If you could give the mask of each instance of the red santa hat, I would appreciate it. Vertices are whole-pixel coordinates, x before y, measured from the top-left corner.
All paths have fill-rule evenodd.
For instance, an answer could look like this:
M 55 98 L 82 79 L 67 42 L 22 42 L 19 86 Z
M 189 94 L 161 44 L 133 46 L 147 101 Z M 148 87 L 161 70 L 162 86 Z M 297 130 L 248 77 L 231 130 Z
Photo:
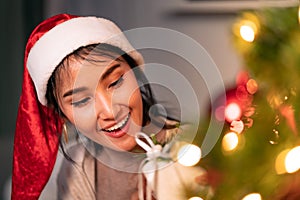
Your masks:
M 133 58 L 139 65 L 143 64 L 143 57 L 135 50 L 134 50 L 120 30 L 114 23 L 106 19 L 94 17 L 81 17 L 64 14 L 59 14 L 44 21 L 35 28 L 29 38 L 25 52 L 22 92 L 20 100 L 15 133 L 13 163 L 12 192 L 12 199 L 38 199 L 52 172 L 55 162 L 58 150 L 59 140 L 62 130 L 63 121 L 57 113 L 47 107 L 47 102 L 45 97 L 48 81 L 53 72 L 60 62 L 68 55 L 80 47 L 92 44 L 104 43 L 119 47 Z

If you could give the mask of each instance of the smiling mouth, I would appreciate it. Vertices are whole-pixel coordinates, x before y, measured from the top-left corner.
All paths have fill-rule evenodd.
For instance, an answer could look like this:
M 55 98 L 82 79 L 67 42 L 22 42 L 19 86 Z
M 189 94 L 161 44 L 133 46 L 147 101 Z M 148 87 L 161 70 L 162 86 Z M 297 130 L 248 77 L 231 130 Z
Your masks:
M 130 115 L 129 113 L 124 119 L 115 125 L 107 129 L 102 129 L 102 131 L 108 132 L 112 133 L 110 132 L 114 132 L 122 129 L 127 123 L 129 119 Z

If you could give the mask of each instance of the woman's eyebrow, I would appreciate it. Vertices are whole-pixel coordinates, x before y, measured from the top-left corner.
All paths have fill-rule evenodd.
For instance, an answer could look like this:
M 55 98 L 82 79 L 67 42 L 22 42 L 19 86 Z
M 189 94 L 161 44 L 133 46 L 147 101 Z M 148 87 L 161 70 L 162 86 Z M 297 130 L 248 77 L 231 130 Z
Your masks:
M 73 89 L 72 89 L 64 93 L 63 97 L 71 96 L 72 95 L 80 92 L 85 91 L 89 88 L 86 87 L 81 87 Z
M 102 73 L 101 80 L 107 79 L 106 78 L 112 73 L 114 73 L 112 72 L 121 66 L 118 62 L 118 64 L 116 64 L 107 69 L 103 74 Z
M 114 73 L 112 72 L 121 66 L 120 64 L 115 64 L 117 65 L 114 65 L 109 68 L 102 74 L 101 79 L 102 80 L 106 79 L 111 73 Z M 78 93 L 89 89 L 86 87 L 81 87 L 79 88 L 72 89 L 64 93 L 63 97 L 65 97 Z

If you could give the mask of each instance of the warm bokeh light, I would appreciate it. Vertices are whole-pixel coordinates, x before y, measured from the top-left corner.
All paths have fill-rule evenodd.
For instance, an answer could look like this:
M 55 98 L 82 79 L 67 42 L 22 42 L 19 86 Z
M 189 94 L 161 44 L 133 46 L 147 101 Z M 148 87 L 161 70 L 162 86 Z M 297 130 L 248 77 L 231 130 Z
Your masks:
M 285 160 L 286 156 L 290 150 L 291 149 L 287 149 L 285 150 L 278 154 L 278 155 L 275 161 L 275 169 L 277 174 L 282 174 L 287 173 L 285 165 Z
M 300 23 L 300 5 L 298 8 L 298 23 Z
M 248 42 L 252 42 L 254 41 L 257 30 L 256 24 L 251 21 L 244 21 L 240 27 L 240 34 L 243 39 Z
M 245 41 L 249 42 L 253 42 L 255 38 L 255 34 L 253 28 L 247 25 L 242 25 L 240 28 L 240 32 L 241 36 Z
M 258 193 L 252 193 L 247 195 L 241 200 L 261 200 L 262 198 L 260 194 Z
M 190 198 L 188 199 L 190 200 L 204 200 L 200 197 L 192 197 Z
M 243 132 L 242 131 L 244 130 L 244 125 L 243 121 L 239 120 L 237 121 L 235 120 L 231 122 L 230 126 L 230 130 L 235 132 L 239 134 Z
M 236 103 L 232 103 L 228 104 L 225 108 L 225 118 L 227 121 L 232 122 L 234 120 L 239 120 L 241 116 L 242 112 L 240 106 Z
M 293 173 L 299 170 L 300 168 L 300 146 L 298 146 L 290 150 L 287 154 L 285 158 L 285 167 L 287 172 L 289 173 Z
M 254 94 L 256 93 L 258 89 L 258 85 L 256 81 L 253 79 L 249 79 L 247 82 L 246 87 L 248 92 L 253 95 Z
M 257 15 L 255 13 L 251 12 L 243 12 L 242 16 L 234 23 L 233 28 L 233 32 L 240 40 L 240 45 L 244 45 L 242 47 L 246 48 L 252 46 L 247 44 L 254 42 L 259 34 L 260 33 L 261 21 Z
M 230 132 L 226 134 L 225 134 L 222 140 L 222 147 L 224 151 L 231 151 L 235 149 L 238 145 L 239 141 L 238 135 L 234 132 Z
M 201 150 L 198 146 L 190 144 L 188 144 L 183 146 L 182 146 L 178 152 L 177 157 L 179 163 L 185 166 L 192 166 L 196 164 L 200 161 L 201 157 Z
M 225 106 L 219 106 L 215 111 L 215 118 L 219 121 L 224 121 Z

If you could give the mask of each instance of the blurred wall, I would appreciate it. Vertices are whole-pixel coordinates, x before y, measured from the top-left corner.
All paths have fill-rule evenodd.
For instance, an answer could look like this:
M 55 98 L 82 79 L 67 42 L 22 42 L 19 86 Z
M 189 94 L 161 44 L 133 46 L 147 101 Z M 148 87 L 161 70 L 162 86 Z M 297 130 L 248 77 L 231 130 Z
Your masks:
M 11 173 L 12 159 L 13 139 L 17 109 L 18 97 L 20 93 L 21 81 L 23 46 L 23 33 L 24 33 L 22 17 L 22 4 L 15 1 L 4 0 L 0 2 L 0 22 L 1 26 L 0 37 L 1 44 L 0 53 L 1 62 L 0 73 L 0 94 L 1 92 L 0 105 L 1 112 L 0 117 L 0 159 L 1 163 L 0 174 L 0 199 L 2 199 L 3 189 L 5 181 L 9 178 Z
M 23 58 L 25 46 L 25 41 L 35 25 L 42 19 L 43 7 L 43 2 L 39 0 L 28 0 L 20 1 L 2 0 L 0 3 L 0 25 L 1 23 L 0 39 L 2 47 L 0 50 L 1 65 L 0 70 L 0 91 L 1 95 L 0 102 L 0 108 L 1 112 L 0 117 L 0 158 L 1 162 L 0 175 L 0 199 L 4 199 L 4 185 L 11 176 L 12 168 L 13 140 L 15 128 L 18 104 L 21 91 L 21 87 L 23 67 Z

